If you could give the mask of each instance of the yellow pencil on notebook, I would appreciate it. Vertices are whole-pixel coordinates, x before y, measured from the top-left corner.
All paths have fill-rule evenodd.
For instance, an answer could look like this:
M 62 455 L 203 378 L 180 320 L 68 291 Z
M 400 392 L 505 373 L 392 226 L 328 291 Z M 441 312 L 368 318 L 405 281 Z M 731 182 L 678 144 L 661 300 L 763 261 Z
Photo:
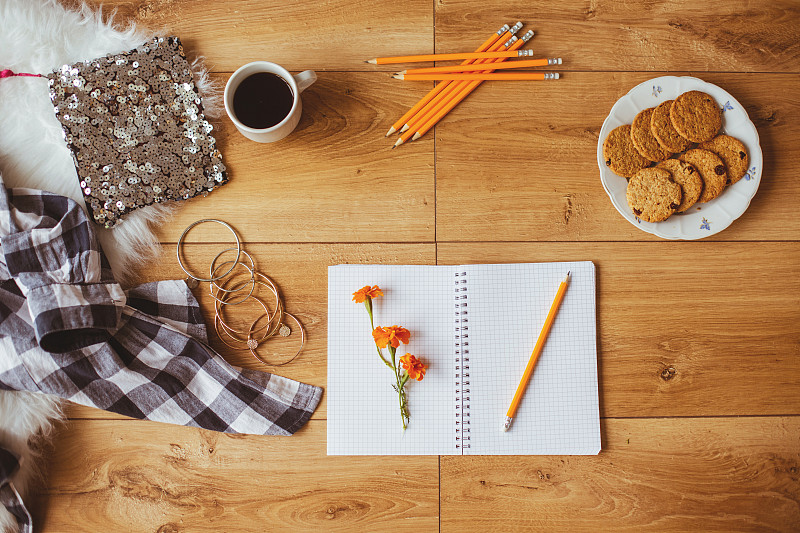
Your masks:
M 507 432 L 510 428 L 518 407 L 543 348 L 550 330 L 565 294 L 570 277 L 570 272 L 568 271 L 566 277 L 560 284 L 534 348 L 506 415 L 503 428 Z

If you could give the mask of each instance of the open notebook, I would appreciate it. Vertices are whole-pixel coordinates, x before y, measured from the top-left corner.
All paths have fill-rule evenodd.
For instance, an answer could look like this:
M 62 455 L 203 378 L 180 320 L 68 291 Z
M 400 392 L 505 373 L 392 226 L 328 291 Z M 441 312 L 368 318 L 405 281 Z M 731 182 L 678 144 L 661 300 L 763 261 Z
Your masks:
M 591 262 L 487 264 L 448 266 L 337 265 L 328 268 L 328 431 L 327 450 L 329 455 L 598 454 L 600 449 L 594 266 Z M 422 382 L 409 381 L 407 388 L 411 421 L 403 432 L 392 372 L 378 359 L 365 306 L 352 301 L 352 293 L 366 285 L 379 285 L 385 295 L 374 301 L 375 326 L 401 325 L 411 331 L 411 343 L 398 347 L 397 358 L 409 351 L 430 366 Z M 503 420 L 557 290 L 568 270 L 572 279 L 510 431 L 502 432 Z

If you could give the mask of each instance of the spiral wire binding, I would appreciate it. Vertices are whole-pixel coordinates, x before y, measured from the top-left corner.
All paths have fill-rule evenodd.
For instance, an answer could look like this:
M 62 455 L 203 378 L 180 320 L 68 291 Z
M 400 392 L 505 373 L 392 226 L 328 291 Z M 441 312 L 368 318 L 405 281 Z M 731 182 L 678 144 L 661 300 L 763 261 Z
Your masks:
M 454 337 L 455 359 L 455 434 L 455 447 L 462 451 L 471 447 L 470 422 L 470 395 L 469 335 L 467 284 L 466 272 L 456 272 L 454 285 L 455 319 L 455 333 Z

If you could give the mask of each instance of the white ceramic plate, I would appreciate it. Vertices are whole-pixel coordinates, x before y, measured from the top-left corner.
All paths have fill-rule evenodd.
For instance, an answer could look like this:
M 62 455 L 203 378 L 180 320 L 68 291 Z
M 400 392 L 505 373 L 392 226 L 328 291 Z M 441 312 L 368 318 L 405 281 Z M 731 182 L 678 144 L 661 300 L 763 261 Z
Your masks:
M 735 98 L 721 88 L 693 77 L 664 76 L 649 80 L 638 85 L 617 101 L 604 122 L 600 132 L 597 147 L 597 159 L 602 183 L 614 206 L 624 218 L 642 230 L 663 238 L 690 240 L 704 238 L 722 231 L 745 212 L 760 183 L 763 161 L 757 130 L 744 109 Z M 609 133 L 618 126 L 632 123 L 634 118 L 641 110 L 658 105 L 691 90 L 703 91 L 713 96 L 722 109 L 722 132 L 738 139 L 746 146 L 750 159 L 749 171 L 741 180 L 725 189 L 721 195 L 709 202 L 696 204 L 684 213 L 675 214 L 665 221 L 656 223 L 644 222 L 637 218 L 628 206 L 626 198 L 627 180 L 611 171 L 605 164 L 601 146 Z

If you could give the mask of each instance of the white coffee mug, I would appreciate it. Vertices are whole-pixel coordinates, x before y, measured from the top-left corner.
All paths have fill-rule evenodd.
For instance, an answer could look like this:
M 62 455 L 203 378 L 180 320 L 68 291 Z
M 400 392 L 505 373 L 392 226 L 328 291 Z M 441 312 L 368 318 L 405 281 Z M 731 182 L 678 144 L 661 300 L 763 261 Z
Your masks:
M 279 65 L 264 61 L 256 61 L 244 65 L 235 71 L 227 82 L 224 92 L 224 104 L 226 112 L 240 133 L 251 140 L 262 143 L 274 142 L 283 139 L 293 131 L 299 122 L 302 111 L 301 93 L 316 81 L 317 77 L 314 71 L 308 70 L 293 75 Z M 244 124 L 239 120 L 234 112 L 233 99 L 235 92 L 241 82 L 249 76 L 261 72 L 272 73 L 282 78 L 290 87 L 293 95 L 293 104 L 287 116 L 279 123 L 267 128 L 253 128 Z

